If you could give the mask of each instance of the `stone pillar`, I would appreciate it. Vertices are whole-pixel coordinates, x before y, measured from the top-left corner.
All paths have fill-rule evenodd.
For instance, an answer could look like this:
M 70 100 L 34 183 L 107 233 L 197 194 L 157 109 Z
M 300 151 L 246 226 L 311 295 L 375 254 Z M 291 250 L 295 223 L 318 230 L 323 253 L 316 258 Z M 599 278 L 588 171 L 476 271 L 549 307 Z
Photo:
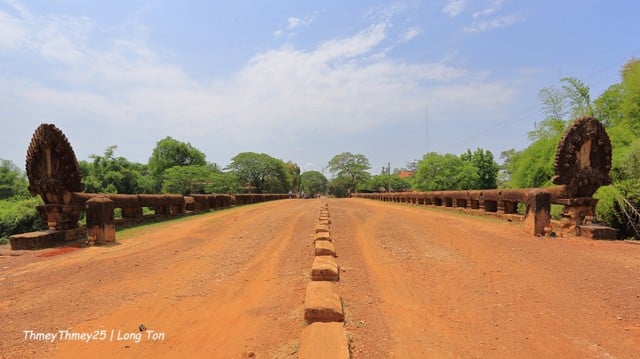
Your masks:
M 578 228 L 583 225 L 587 224 L 586 218 L 593 216 L 598 200 L 590 197 L 584 198 L 558 199 L 553 203 L 561 204 L 564 205 L 561 222 L 563 227 L 576 234 L 580 234 Z
M 87 232 L 87 241 L 89 245 L 111 243 L 115 242 L 114 206 L 114 202 L 105 197 L 93 197 L 86 202 Z
M 45 228 L 49 230 L 66 230 L 78 228 L 78 222 L 80 215 L 81 207 L 76 207 L 72 205 L 52 204 L 44 204 L 36 207 Z
M 525 227 L 530 234 L 544 236 L 545 234 L 545 227 L 551 224 L 550 210 L 551 202 L 551 196 L 548 192 L 533 191 L 528 194 L 527 207 L 524 222 Z

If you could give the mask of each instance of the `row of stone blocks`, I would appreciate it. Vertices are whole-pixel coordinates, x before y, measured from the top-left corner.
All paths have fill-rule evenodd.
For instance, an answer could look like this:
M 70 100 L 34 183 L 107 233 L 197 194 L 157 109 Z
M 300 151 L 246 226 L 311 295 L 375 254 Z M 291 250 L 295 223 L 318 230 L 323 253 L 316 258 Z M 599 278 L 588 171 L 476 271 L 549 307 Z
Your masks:
M 315 229 L 314 240 L 314 249 L 315 255 L 311 271 L 311 281 L 308 285 L 305 298 L 304 320 L 310 324 L 302 332 L 298 357 L 302 359 L 313 358 L 350 358 L 348 341 L 343 323 L 344 317 L 341 298 L 334 290 L 335 282 L 339 280 L 339 268 L 336 258 L 336 250 L 329 232 L 331 222 L 328 210 L 328 203 L 323 200 L 318 224 Z

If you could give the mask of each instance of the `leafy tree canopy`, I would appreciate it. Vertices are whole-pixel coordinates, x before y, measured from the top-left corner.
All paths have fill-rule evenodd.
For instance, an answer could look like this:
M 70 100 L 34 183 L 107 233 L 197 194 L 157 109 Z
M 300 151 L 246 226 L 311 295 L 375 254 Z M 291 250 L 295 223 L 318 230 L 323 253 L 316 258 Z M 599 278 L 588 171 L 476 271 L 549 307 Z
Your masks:
M 13 197 L 28 197 L 28 182 L 23 171 L 12 162 L 8 160 L 0 159 L 0 199 L 7 199 Z
M 233 172 L 241 181 L 243 184 L 247 184 L 254 188 L 256 193 L 286 193 L 291 189 L 292 181 L 290 174 L 283 161 L 272 157 L 264 153 L 244 152 L 235 156 L 227 168 Z
M 351 185 L 347 177 L 336 177 L 331 179 L 328 185 L 328 190 L 327 188 L 329 194 L 334 196 L 340 198 L 348 197 L 350 193 L 351 189 Z
M 368 171 L 371 167 L 367 158 L 361 154 L 352 154 L 349 152 L 345 152 L 335 156 L 329 161 L 328 166 L 329 171 L 337 177 L 335 178 L 340 178 L 340 183 L 347 185 L 348 190 L 353 191 L 359 183 L 366 181 L 370 176 Z
M 205 166 L 195 165 L 189 166 L 175 166 L 167 169 L 163 172 L 162 193 L 173 193 L 185 195 L 194 194 L 204 194 L 206 187 L 212 183 L 212 173 L 211 169 Z
M 205 154 L 191 145 L 190 143 L 185 143 L 174 139 L 168 136 L 157 142 L 156 146 L 153 151 L 148 163 L 150 173 L 156 180 L 156 189 L 159 190 L 162 185 L 162 176 L 164 171 L 169 168 L 176 166 L 192 166 L 190 165 L 202 166 L 206 165 Z
M 239 178 L 233 173 L 216 172 L 211 174 L 211 180 L 210 184 L 206 188 L 206 193 L 232 194 L 237 193 L 241 193 L 243 190 L 242 184 Z
M 414 188 L 421 191 L 456 190 L 473 189 L 477 183 L 479 178 L 477 170 L 473 164 L 469 161 L 465 161 L 453 154 L 447 154 L 443 155 L 433 152 L 425 155 L 422 160 L 418 163 L 418 167 L 414 181 Z
M 365 182 L 361 184 L 358 188 L 359 191 L 381 192 L 385 192 L 389 191 L 389 185 L 391 191 L 397 192 L 402 191 L 406 191 L 411 189 L 411 183 L 409 179 L 400 177 L 399 172 L 396 173 L 375 175 Z
M 291 179 L 291 190 L 295 192 L 296 192 L 300 189 L 301 177 L 301 170 L 299 166 L 295 163 L 291 161 L 289 161 L 285 163 L 285 167 L 287 170 Z
M 460 157 L 461 160 L 469 162 L 476 168 L 478 176 L 477 182 L 473 187 L 476 189 L 490 189 L 497 188 L 497 178 L 499 167 L 495 160 L 492 152 L 488 150 L 484 150 L 478 147 L 475 152 L 471 152 L 468 148 L 467 153 L 463 153 Z
M 306 171 L 300 175 L 300 189 L 311 195 L 318 193 L 326 193 L 328 184 L 327 178 L 321 173 L 317 171 Z
M 80 161 L 79 163 L 82 174 L 82 181 L 85 187 L 85 191 L 95 193 L 126 193 L 130 194 L 143 193 L 154 193 L 153 181 L 148 172 L 147 166 L 129 161 L 123 157 L 116 157 L 114 153 L 118 146 L 111 146 L 107 148 L 102 156 L 96 155 L 91 155 L 92 162 Z

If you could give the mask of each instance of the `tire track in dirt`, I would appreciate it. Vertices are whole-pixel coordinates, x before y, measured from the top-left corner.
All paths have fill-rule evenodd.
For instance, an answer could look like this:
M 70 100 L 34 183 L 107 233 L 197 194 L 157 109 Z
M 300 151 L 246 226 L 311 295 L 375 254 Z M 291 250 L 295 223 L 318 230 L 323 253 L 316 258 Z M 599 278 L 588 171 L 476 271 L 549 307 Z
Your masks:
M 339 214 L 345 213 L 350 219 L 344 223 L 335 222 L 351 239 L 355 251 L 347 259 L 357 266 L 360 260 L 349 258 L 359 256 L 368 279 L 359 288 L 362 295 L 350 295 L 348 314 L 359 311 L 358 316 L 373 318 L 373 325 L 388 328 L 388 335 L 392 342 L 387 352 L 381 351 L 371 340 L 357 340 L 355 353 L 364 358 L 399 357 L 635 357 L 640 343 L 640 284 L 637 280 L 637 271 L 640 266 L 640 247 L 620 242 L 599 242 L 579 238 L 569 239 L 542 240 L 525 234 L 519 227 L 481 218 L 456 215 L 397 204 L 369 203 L 365 200 L 351 199 L 332 206 Z M 370 330 L 357 328 L 352 331 L 361 337 L 382 335 Z M 373 301 L 363 293 L 373 293 Z M 341 253 L 349 252 L 349 248 L 340 248 Z
M 164 342 L 143 341 L 135 343 L 125 341 L 80 343 L 64 342 L 57 344 L 27 343 L 17 339 L 7 352 L 19 357 L 35 353 L 56 353 L 63 358 L 70 354 L 97 356 L 155 357 L 171 355 L 241 357 L 251 351 L 263 357 L 295 352 L 297 337 L 302 324 L 292 328 L 288 317 L 300 318 L 309 258 L 309 229 L 315 219 L 308 209 L 313 203 L 302 201 L 277 201 L 198 216 L 184 221 L 138 228 L 141 238 L 125 238 L 120 245 L 109 247 L 92 247 L 57 257 L 34 268 L 17 268 L 13 284 L 33 278 L 39 284 L 22 287 L 15 294 L 23 299 L 13 299 L 25 309 L 38 302 L 36 293 L 48 290 L 48 284 L 37 277 L 44 275 L 62 280 L 78 265 L 83 266 L 85 277 L 72 281 L 67 287 L 68 295 L 63 296 L 58 288 L 45 297 L 41 308 L 43 317 L 23 324 L 45 331 L 70 328 L 78 332 L 114 329 L 132 333 L 142 322 L 150 330 L 160 331 L 166 334 Z M 11 314 L 10 318 L 14 323 L 21 320 Z M 12 328 L 11 336 L 23 328 Z M 77 310 L 69 314 L 69 304 Z M 60 298 L 67 298 L 68 303 L 61 303 Z M 102 277 L 101 268 L 108 274 Z
M 358 223 L 349 234 L 358 251 L 361 256 L 372 285 L 375 289 L 379 299 L 377 304 L 379 316 L 382 322 L 376 325 L 388 327 L 390 341 L 384 352 L 370 353 L 366 347 L 361 354 L 363 358 L 392 356 L 400 358 L 421 357 L 431 357 L 435 354 L 428 343 L 429 337 L 433 336 L 431 324 L 422 311 L 427 305 L 423 294 L 425 289 L 422 282 L 412 278 L 406 278 L 409 274 L 402 265 L 389 255 L 389 251 L 379 241 L 379 233 L 376 226 L 384 219 L 385 214 L 378 209 L 369 207 L 366 211 L 351 211 L 346 214 L 348 223 Z M 359 300 L 350 306 L 370 305 Z M 357 345 L 355 352 L 359 352 Z

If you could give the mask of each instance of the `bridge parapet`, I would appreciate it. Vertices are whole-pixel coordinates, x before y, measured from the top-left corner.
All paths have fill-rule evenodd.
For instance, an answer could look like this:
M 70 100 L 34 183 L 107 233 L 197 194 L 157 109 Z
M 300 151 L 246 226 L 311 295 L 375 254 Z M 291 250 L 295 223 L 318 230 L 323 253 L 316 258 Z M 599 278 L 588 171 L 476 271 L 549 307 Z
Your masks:
M 467 210 L 473 213 L 492 214 L 512 220 L 520 220 L 524 222 L 528 232 L 535 235 L 543 235 L 549 230 L 563 231 L 571 234 L 589 236 L 596 238 L 615 239 L 615 230 L 607 227 L 597 226 L 590 223 L 598 200 L 591 197 L 600 186 L 610 184 L 611 155 L 612 151 L 610 140 L 602 124 L 594 117 L 584 117 L 577 120 L 567 129 L 558 146 L 554 164 L 555 174 L 551 180 L 558 186 L 546 188 L 511 189 L 467 190 L 418 192 L 380 193 L 353 194 L 352 197 L 369 198 L 389 202 L 406 203 L 435 206 L 456 209 Z M 559 223 L 552 226 L 550 204 L 563 205 L 562 218 Z M 519 213 L 518 206 L 524 209 L 524 214 Z
M 115 242 L 115 228 L 152 220 L 156 221 L 179 216 L 238 205 L 288 198 L 287 194 L 208 194 L 184 196 L 177 194 L 99 194 L 82 192 L 81 172 L 74 152 L 65 135 L 54 124 L 42 124 L 35 131 L 27 151 L 26 167 L 30 192 L 41 196 L 44 204 L 37 207 L 44 229 L 41 231 L 10 236 L 12 249 L 37 249 L 55 246 L 70 241 L 86 238 L 89 244 Z M 87 214 L 87 226 L 79 226 L 78 222 L 83 212 Z M 114 219 L 114 209 L 121 209 L 122 218 Z M 145 215 L 145 208 L 154 213 Z

